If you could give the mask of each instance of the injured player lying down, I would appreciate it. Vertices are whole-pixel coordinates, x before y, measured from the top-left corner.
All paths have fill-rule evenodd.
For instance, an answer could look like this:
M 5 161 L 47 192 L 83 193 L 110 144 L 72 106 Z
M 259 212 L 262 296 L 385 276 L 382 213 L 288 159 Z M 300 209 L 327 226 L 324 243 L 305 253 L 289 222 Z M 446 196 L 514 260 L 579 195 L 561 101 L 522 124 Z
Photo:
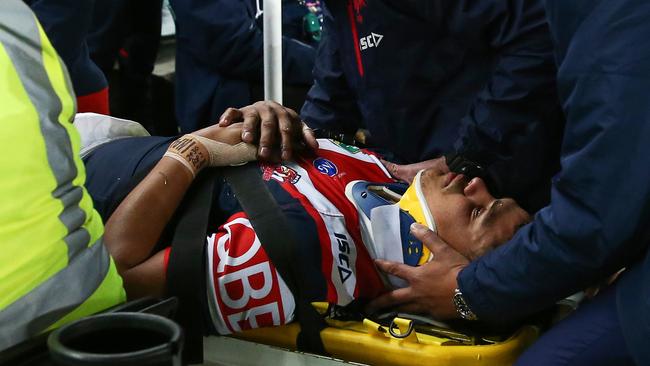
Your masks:
M 355 299 L 372 299 L 388 289 L 403 285 L 398 278 L 385 278 L 375 268 L 373 259 L 377 258 L 417 265 L 430 260 L 428 250 L 407 233 L 413 218 L 435 230 L 441 238 L 468 257 L 474 257 L 508 240 L 520 226 L 531 218 L 511 199 L 494 199 L 481 179 L 466 180 L 464 176 L 430 170 L 422 172 L 403 196 L 405 186 L 396 184 L 376 157 L 365 151 L 329 140 L 319 140 L 319 149 L 313 153 L 282 164 L 249 163 L 257 164 L 269 190 L 286 216 L 298 244 L 297 263 L 312 293 L 307 295 L 316 300 L 345 305 Z M 205 163 L 190 159 L 186 160 L 180 147 L 193 146 L 206 157 L 206 139 L 186 136 L 175 141 L 169 138 L 139 137 L 122 139 L 102 145 L 85 158 L 89 190 L 101 211 L 112 198 L 115 187 L 143 169 L 151 169 L 144 179 L 132 190 L 110 217 L 106 225 L 105 242 L 122 276 L 129 297 L 164 296 L 168 258 L 174 255 L 161 235 L 197 172 Z M 226 183 L 222 183 L 213 214 L 214 223 L 205 245 L 207 276 L 195 281 L 206 281 L 207 309 L 201 309 L 210 328 L 222 335 L 245 329 L 285 324 L 293 320 L 294 298 L 267 257 L 246 215 L 239 206 Z M 230 145 L 240 142 L 240 126 L 234 125 L 227 128 L 211 127 L 196 133 Z M 242 156 L 220 162 L 226 164 L 251 159 L 250 151 L 240 150 Z

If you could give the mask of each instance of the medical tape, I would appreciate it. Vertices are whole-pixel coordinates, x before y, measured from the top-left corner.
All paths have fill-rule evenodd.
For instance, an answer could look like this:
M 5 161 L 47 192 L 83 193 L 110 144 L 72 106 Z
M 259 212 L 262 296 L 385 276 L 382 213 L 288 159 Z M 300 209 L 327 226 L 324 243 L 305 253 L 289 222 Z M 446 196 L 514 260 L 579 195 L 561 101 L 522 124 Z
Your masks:
M 242 142 L 232 145 L 225 143 L 216 141 L 202 136 L 187 134 L 178 139 L 171 144 L 164 155 L 180 162 L 189 170 L 194 178 L 197 172 L 207 165 L 212 167 L 235 166 L 242 165 L 247 162 L 256 160 L 257 156 L 257 150 L 256 146 Z
M 187 134 L 174 141 L 163 156 L 171 158 L 178 161 L 189 170 L 193 177 L 195 177 L 197 172 L 201 170 L 209 161 L 209 155 L 205 147 L 200 140 L 196 138 L 198 136 Z
M 209 166 L 213 167 L 232 166 L 238 166 L 257 159 L 257 147 L 254 145 L 242 142 L 232 145 L 226 143 L 215 141 L 206 137 L 191 135 L 203 144 L 209 155 Z

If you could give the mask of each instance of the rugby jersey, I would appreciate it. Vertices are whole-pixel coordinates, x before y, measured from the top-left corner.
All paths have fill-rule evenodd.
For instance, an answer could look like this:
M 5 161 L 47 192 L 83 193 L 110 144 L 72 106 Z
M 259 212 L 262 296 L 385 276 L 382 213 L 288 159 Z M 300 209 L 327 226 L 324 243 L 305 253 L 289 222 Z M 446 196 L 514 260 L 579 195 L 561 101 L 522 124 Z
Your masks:
M 346 184 L 356 180 L 386 183 L 393 181 L 377 157 L 367 151 L 333 141 L 320 139 L 318 151 L 312 156 L 299 158 L 294 162 L 278 164 L 259 164 L 264 180 L 293 229 L 293 235 L 297 242 L 296 264 L 308 285 L 310 300 L 346 305 L 355 299 L 371 299 L 384 292 L 384 285 L 362 241 L 357 210 L 345 195 Z M 246 329 L 285 324 L 293 320 L 295 305 L 292 294 L 268 258 L 245 213 L 235 209 L 227 220 L 207 240 L 207 302 L 214 329 L 220 334 L 228 334 Z

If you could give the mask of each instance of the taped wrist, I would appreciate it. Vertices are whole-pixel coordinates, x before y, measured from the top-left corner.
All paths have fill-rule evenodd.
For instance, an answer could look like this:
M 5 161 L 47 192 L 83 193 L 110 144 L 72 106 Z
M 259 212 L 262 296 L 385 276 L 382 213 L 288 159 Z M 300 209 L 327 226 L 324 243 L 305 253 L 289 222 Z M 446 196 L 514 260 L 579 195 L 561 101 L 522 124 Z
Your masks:
M 200 136 L 192 136 L 203 144 L 207 151 L 209 156 L 209 167 L 235 166 L 244 164 L 247 162 L 257 160 L 257 147 L 254 145 L 241 142 L 234 145 L 216 141 Z
M 164 156 L 177 160 L 189 170 L 193 177 L 195 177 L 197 172 L 209 163 L 209 154 L 202 142 L 193 135 L 187 134 L 174 141 L 168 148 Z

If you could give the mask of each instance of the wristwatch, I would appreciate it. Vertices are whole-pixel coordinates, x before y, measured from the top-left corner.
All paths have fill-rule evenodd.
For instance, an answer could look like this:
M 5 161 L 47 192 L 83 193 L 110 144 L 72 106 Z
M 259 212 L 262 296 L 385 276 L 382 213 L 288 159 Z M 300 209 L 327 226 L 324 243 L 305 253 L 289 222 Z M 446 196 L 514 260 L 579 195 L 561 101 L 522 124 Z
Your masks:
M 478 319 L 475 313 L 471 310 L 469 306 L 463 297 L 463 295 L 459 288 L 454 289 L 453 303 L 457 312 L 462 319 L 473 321 Z

